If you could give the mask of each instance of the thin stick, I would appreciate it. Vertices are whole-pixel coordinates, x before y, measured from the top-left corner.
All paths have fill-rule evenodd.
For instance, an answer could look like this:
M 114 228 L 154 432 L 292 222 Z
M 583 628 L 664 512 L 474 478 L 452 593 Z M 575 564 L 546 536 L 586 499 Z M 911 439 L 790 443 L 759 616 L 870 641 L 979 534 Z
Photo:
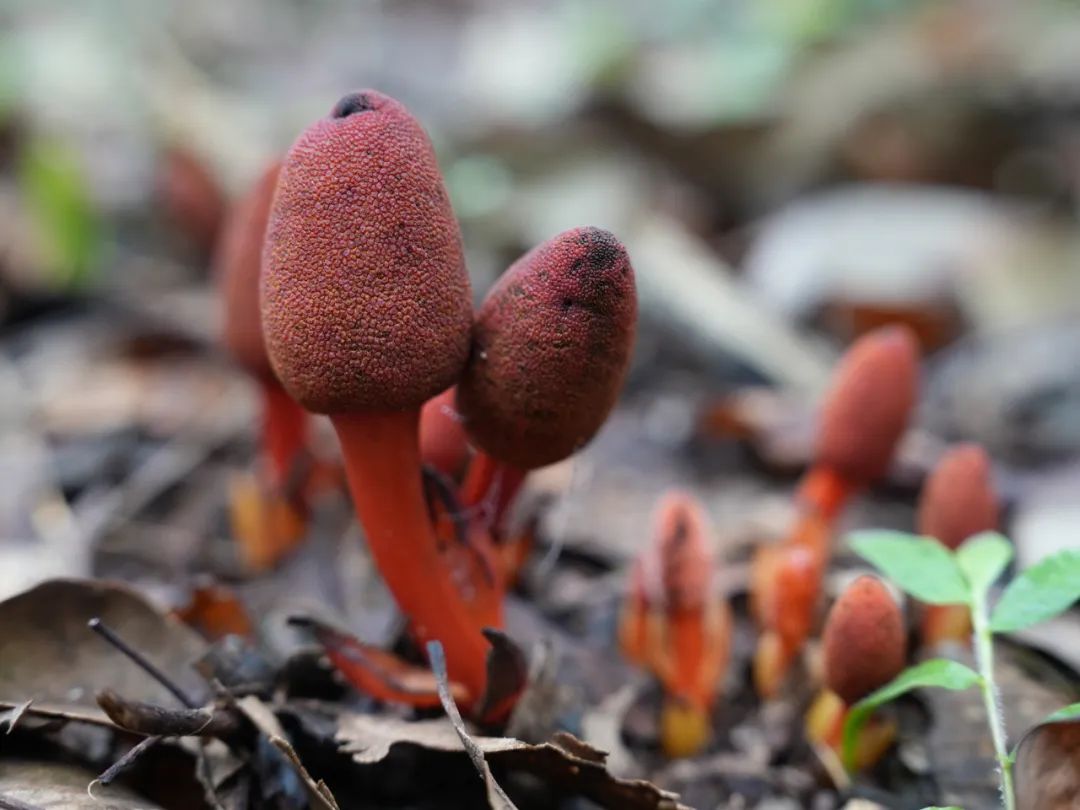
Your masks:
M 178 699 L 185 706 L 192 709 L 200 708 L 200 704 L 192 698 L 166 674 L 139 652 L 132 647 L 96 616 L 88 621 L 88 627 L 126 656 Z
M 152 747 L 163 740 L 162 736 L 154 735 L 145 738 L 132 748 L 98 777 L 95 782 L 104 786 L 108 786 L 140 757 L 144 753 Z M 89 792 L 94 783 L 87 787 Z

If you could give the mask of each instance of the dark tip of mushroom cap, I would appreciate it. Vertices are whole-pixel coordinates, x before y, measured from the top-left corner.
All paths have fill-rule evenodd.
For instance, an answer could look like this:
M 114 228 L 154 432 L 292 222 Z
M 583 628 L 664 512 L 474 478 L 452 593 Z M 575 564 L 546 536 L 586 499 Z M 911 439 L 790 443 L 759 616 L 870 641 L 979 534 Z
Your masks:
M 346 118 L 354 114 L 369 111 L 376 109 L 375 105 L 370 95 L 366 92 L 355 92 L 347 95 L 340 99 L 335 105 L 331 112 L 330 117 L 335 119 Z
M 544 243 L 514 263 L 487 296 L 475 320 L 472 352 L 458 390 L 458 405 L 473 441 L 491 456 L 527 470 L 561 460 L 588 442 L 605 420 L 618 395 L 629 360 L 636 324 L 637 305 L 632 267 L 621 243 L 607 231 L 592 227 L 570 230 Z

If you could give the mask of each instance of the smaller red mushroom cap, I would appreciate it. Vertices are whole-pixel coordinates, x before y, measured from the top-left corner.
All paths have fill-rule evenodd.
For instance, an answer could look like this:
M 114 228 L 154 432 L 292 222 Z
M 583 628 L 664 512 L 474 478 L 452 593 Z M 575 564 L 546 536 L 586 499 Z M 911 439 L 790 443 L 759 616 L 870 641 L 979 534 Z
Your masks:
M 968 538 L 981 532 L 997 529 L 999 522 L 999 500 L 992 481 L 991 461 L 985 451 L 976 444 L 962 444 L 949 449 L 942 457 L 924 485 L 919 503 L 918 524 L 920 533 L 937 539 L 950 548 L 956 549 Z
M 262 252 L 271 205 L 281 166 L 280 161 L 274 161 L 263 173 L 247 194 L 233 206 L 228 215 L 214 255 L 214 269 L 221 291 L 224 307 L 223 343 L 238 362 L 254 374 L 267 375 L 272 374 L 263 336 L 259 294 L 259 283 Z
M 457 404 L 473 442 L 494 458 L 526 470 L 563 460 L 589 441 L 606 419 L 619 394 L 629 362 L 636 327 L 637 305 L 633 270 L 624 246 L 608 231 L 590 226 L 565 232 L 533 249 L 510 267 L 488 294 L 477 316 L 469 362 L 458 388 Z
M 906 634 L 902 615 L 897 604 L 883 583 L 871 576 L 862 576 L 849 585 L 832 607 L 826 621 L 823 638 L 826 686 L 851 705 L 892 680 L 903 670 L 906 656 Z
M 304 130 L 285 157 L 268 227 L 262 279 L 262 313 L 267 349 L 276 374 L 292 397 L 309 410 L 331 414 L 371 410 L 407 412 L 454 384 L 467 358 L 472 317 L 472 302 L 459 231 L 432 147 L 423 129 L 400 102 L 369 89 L 343 97 L 329 115 Z
M 637 586 L 642 588 L 647 602 L 654 605 L 662 605 L 670 611 L 702 610 L 712 595 L 714 548 L 714 535 L 710 520 L 699 500 L 688 492 L 673 490 L 665 494 L 655 510 L 652 544 L 641 557 L 641 565 L 635 580 Z
M 862 484 L 878 479 L 886 473 L 897 445 L 905 430 L 916 401 L 919 378 L 919 363 L 917 343 L 910 329 L 898 325 L 878 329 L 861 337 L 851 346 L 838 365 L 823 407 L 819 430 L 816 454 L 817 463 L 834 470 L 849 481 Z
M 211 253 L 215 248 L 226 213 L 227 203 L 218 181 L 204 162 L 192 151 L 186 147 L 175 144 L 166 148 L 161 159 L 161 165 L 156 182 L 156 196 L 166 215 L 192 244 L 205 254 Z

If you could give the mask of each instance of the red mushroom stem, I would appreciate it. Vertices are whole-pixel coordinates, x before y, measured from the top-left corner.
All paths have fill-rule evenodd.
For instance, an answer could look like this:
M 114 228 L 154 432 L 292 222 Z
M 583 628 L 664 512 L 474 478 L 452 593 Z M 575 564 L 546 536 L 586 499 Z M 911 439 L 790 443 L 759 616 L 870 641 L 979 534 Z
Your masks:
M 501 461 L 482 451 L 477 451 L 469 464 L 466 476 L 460 490 L 460 502 L 463 507 L 487 516 L 486 522 L 498 534 L 502 526 L 502 521 L 520 490 L 529 471 Z
M 296 401 L 292 399 L 277 380 L 269 376 L 262 376 L 259 381 L 263 404 L 261 443 L 262 452 L 268 469 L 271 485 L 279 491 L 286 491 L 298 461 L 306 453 L 309 430 L 309 415 Z
M 479 699 L 486 681 L 487 643 L 467 607 L 440 553 L 422 490 L 418 434 L 419 412 L 415 410 L 398 412 L 365 412 L 361 414 L 331 414 L 331 421 L 341 442 L 351 496 L 367 535 L 368 544 L 374 560 L 403 613 L 412 619 L 414 632 L 421 640 L 442 640 L 450 673 L 468 688 L 471 700 Z
M 422 462 L 450 479 L 456 481 L 464 467 L 469 456 L 468 442 L 461 418 L 454 408 L 455 389 L 452 387 L 428 400 L 421 409 L 420 424 L 420 442 Z

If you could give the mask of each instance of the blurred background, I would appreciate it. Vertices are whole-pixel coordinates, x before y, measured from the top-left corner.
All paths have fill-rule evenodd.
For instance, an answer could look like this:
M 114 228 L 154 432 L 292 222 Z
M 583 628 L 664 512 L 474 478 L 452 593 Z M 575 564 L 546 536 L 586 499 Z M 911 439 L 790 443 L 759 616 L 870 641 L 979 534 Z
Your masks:
M 110 576 L 133 581 L 168 605 L 183 605 L 202 574 L 234 582 L 250 605 L 329 597 L 367 639 L 387 637 L 393 609 L 378 611 L 316 564 L 250 581 L 230 538 L 225 489 L 229 474 L 251 465 L 259 408 L 254 383 L 223 354 L 212 258 L 225 211 L 302 130 L 349 90 L 372 86 L 403 100 L 432 135 L 461 226 L 476 297 L 523 251 L 566 228 L 588 224 L 609 228 L 626 243 L 637 273 L 642 322 L 624 401 L 597 440 L 576 459 L 530 477 L 534 503 L 548 499 L 540 545 L 544 611 L 609 644 L 626 564 L 646 540 L 649 512 L 662 490 L 680 484 L 701 495 L 720 527 L 723 558 L 737 579 L 754 543 L 787 525 L 793 477 L 809 458 L 815 401 L 842 347 L 871 327 L 898 320 L 915 328 L 926 357 L 921 407 L 890 482 L 844 517 L 847 525 L 911 527 L 915 488 L 948 442 L 978 440 L 993 454 L 1021 567 L 1080 536 L 1080 7 L 1069 2 L 858 0 L 549 0 L 545 2 L 278 0 L 188 0 L 184 2 L 3 0 L 0 23 L 0 598 L 52 576 Z M 1040 643 L 1076 668 L 1080 662 L 1076 625 L 1045 633 Z M 377 579 L 355 560 L 338 571 Z
M 230 368 L 217 349 L 220 316 L 209 264 L 226 208 L 306 125 L 349 89 L 372 85 L 405 101 L 432 134 L 462 228 L 477 297 L 518 254 L 564 228 L 588 223 L 610 228 L 627 243 L 638 273 L 643 321 L 625 407 L 579 465 L 552 474 L 553 485 L 588 493 L 589 509 L 569 498 L 556 512 L 565 528 L 632 553 L 654 489 L 667 483 L 705 480 L 726 527 L 762 512 L 755 497 L 775 486 L 732 462 L 730 438 L 777 470 L 804 461 L 810 408 L 839 349 L 865 329 L 898 318 L 917 328 L 929 361 L 919 426 L 905 456 L 918 471 L 931 463 L 941 442 L 973 438 L 991 449 L 1019 506 L 1016 529 L 1052 546 L 1080 522 L 1080 509 L 1065 502 L 1076 478 L 1070 460 L 1080 445 L 1080 229 L 1080 13 L 1072 3 L 920 2 L 853 0 L 747 2 L 555 0 L 548 2 L 212 2 L 6 2 L 0 12 L 0 465 L 6 485 L 0 497 L 0 531 L 17 540 L 108 534 L 143 506 L 129 479 L 145 455 L 169 442 L 211 450 L 222 437 L 244 436 L 253 417 L 249 382 Z M 8 591 L 55 568 L 77 571 L 90 564 L 86 554 L 37 553 L 34 543 L 5 550 L 29 559 L 4 568 Z M 625 509 L 603 509 L 605 493 L 625 501 Z

